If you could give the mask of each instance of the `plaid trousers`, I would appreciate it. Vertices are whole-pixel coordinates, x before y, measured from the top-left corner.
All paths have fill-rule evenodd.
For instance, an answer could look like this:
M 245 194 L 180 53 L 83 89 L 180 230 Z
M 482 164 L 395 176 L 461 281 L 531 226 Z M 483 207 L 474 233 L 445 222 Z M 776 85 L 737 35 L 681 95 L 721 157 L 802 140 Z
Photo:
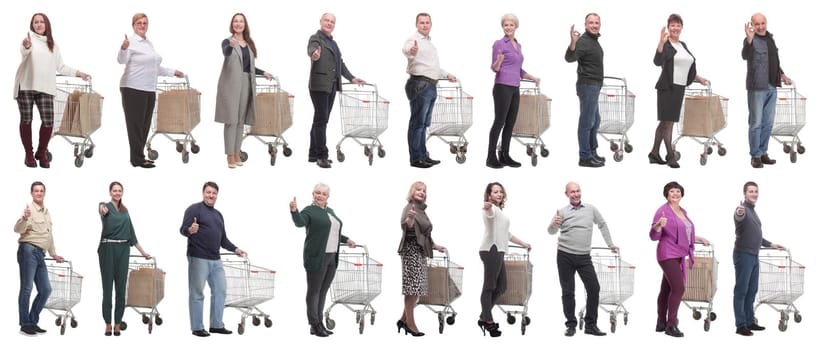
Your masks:
M 40 115 L 43 127 L 53 127 L 54 121 L 54 96 L 49 94 L 31 90 L 20 90 L 17 97 L 17 101 L 21 119 L 21 124 L 31 124 L 33 117 L 33 107 L 36 103 Z

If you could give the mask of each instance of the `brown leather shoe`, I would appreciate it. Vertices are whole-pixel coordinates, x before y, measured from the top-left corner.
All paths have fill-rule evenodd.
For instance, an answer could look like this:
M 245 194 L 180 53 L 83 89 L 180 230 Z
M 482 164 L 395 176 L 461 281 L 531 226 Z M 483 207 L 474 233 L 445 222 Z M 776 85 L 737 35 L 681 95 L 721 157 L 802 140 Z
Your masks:
M 759 157 L 752 157 L 751 162 L 751 166 L 754 168 L 761 168 L 763 167 L 763 163 L 761 158 Z
M 767 153 L 765 154 L 763 154 L 760 159 L 761 159 L 762 164 L 769 165 L 771 165 L 776 164 L 776 160 L 769 157 Z

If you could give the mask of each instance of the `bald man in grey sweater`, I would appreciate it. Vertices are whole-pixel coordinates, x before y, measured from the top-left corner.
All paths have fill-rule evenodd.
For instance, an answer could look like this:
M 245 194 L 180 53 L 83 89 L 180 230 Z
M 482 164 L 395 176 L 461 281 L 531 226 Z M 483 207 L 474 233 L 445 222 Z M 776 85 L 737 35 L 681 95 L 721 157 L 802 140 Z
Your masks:
M 562 299 L 566 330 L 564 335 L 569 337 L 575 334 L 578 321 L 575 315 L 575 274 L 579 274 L 586 290 L 587 297 L 586 304 L 586 314 L 584 318 L 586 325 L 585 333 L 597 336 L 603 336 L 607 334 L 599 330 L 597 323 L 600 287 L 590 255 L 593 229 L 595 223 L 600 230 L 607 245 L 612 251 L 616 252 L 620 249 L 612 243 L 609 230 L 603 217 L 595 207 L 587 203 L 581 203 L 581 191 L 578 183 L 570 182 L 566 186 L 565 193 L 570 201 L 569 205 L 558 210 L 548 228 L 549 234 L 556 234 L 559 229 L 557 260 L 557 264 L 562 293 Z

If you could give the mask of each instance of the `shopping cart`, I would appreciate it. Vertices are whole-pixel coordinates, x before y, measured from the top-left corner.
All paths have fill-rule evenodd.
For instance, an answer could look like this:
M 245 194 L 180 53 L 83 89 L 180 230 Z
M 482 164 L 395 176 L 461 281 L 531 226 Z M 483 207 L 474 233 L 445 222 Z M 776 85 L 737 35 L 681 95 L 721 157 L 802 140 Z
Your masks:
M 189 163 L 189 153 L 197 154 L 200 148 L 191 132 L 200 122 L 200 92 L 190 87 L 188 76 L 182 78 L 162 77 L 157 84 L 157 95 L 152 124 L 153 131 L 146 144 L 149 160 L 156 160 L 159 156 L 158 151 L 154 150 L 151 145 L 154 137 L 160 134 L 164 136 L 170 141 L 175 143 L 177 152 L 181 154 L 183 163 Z M 190 145 L 190 152 L 186 148 Z
M 370 257 L 366 246 L 358 245 L 356 249 L 349 251 L 342 249 L 339 254 L 338 265 L 331 289 L 332 304 L 324 313 L 326 327 L 331 330 L 335 328 L 335 321 L 330 318 L 330 313 L 334 306 L 342 305 L 356 314 L 356 321 L 359 325 L 359 333 L 363 335 L 366 315 L 370 314 L 370 324 L 374 325 L 376 312 L 371 303 L 381 292 L 382 270 L 382 264 Z
M 436 137 L 449 145 L 451 153 L 456 155 L 456 163 L 463 164 L 466 160 L 466 155 L 468 143 L 464 133 L 472 126 L 473 102 L 473 97 L 462 90 L 460 81 L 452 83 L 445 79 L 440 79 L 437 84 L 437 97 L 433 109 L 430 125 L 428 129 L 427 140 L 432 137 Z
M 424 305 L 431 311 L 437 314 L 439 325 L 439 333 L 443 333 L 445 323 L 449 325 L 454 325 L 457 314 L 451 304 L 455 300 L 462 295 L 463 273 L 463 267 L 451 261 L 449 256 L 449 252 L 445 251 L 443 255 L 436 254 L 431 258 L 427 260 L 428 294 L 419 298 L 418 304 Z
M 540 93 L 540 89 L 534 81 L 528 80 L 522 80 L 520 90 L 520 99 L 519 108 L 516 121 L 513 128 L 512 137 L 518 142 L 526 147 L 526 153 L 531 159 L 532 166 L 536 166 L 538 159 L 538 150 L 541 157 L 546 158 L 550 154 L 541 136 L 550 126 L 551 104 L 552 99 Z M 499 144 L 497 149 L 502 149 Z
M 152 257 L 148 261 L 141 255 L 130 255 L 129 260 L 129 269 L 126 301 L 125 306 L 130 308 L 141 316 L 141 320 L 143 324 L 147 325 L 148 333 L 151 334 L 155 323 L 158 327 L 163 324 L 163 320 L 160 316 L 157 306 L 160 301 L 164 298 L 165 283 L 165 272 L 157 267 L 156 258 Z M 121 331 L 127 329 L 128 325 L 124 320 L 120 324 Z
M 695 256 L 693 268 L 688 268 L 685 290 L 682 300 L 686 307 L 692 310 L 694 320 L 700 320 L 703 316 L 703 311 L 705 315 L 703 327 L 706 332 L 710 330 L 711 322 L 716 321 L 717 315 L 713 310 L 713 299 L 717 290 L 718 272 L 718 261 L 715 257 L 713 245 L 705 246 L 696 242 L 694 256 Z M 690 266 L 688 261 L 686 261 L 686 267 Z
M 598 104 L 601 121 L 598 133 L 604 140 L 610 143 L 610 150 L 614 152 L 613 157 L 615 161 L 620 162 L 624 158 L 623 150 L 627 153 L 631 153 L 633 148 L 628 139 L 627 132 L 633 124 L 635 107 L 634 106 L 635 95 L 627 89 L 626 78 L 611 77 L 605 76 L 604 83 L 600 91 Z M 609 84 L 605 84 L 608 80 Z
M 364 148 L 364 154 L 368 159 L 369 165 L 372 165 L 375 151 L 380 158 L 385 157 L 385 151 L 379 137 L 387 128 L 388 122 L 389 101 L 379 96 L 377 86 L 373 84 L 365 84 L 345 83 L 340 94 L 342 134 L 343 136 L 336 146 L 337 160 L 342 163 L 345 159 L 345 155 L 341 149 L 342 143 L 349 138 Z
M 616 333 L 617 319 L 618 314 L 623 314 L 623 324 L 627 326 L 629 313 L 623 303 L 632 296 L 634 291 L 634 280 L 635 266 L 621 259 L 620 252 L 612 252 L 610 248 L 606 247 L 593 247 L 590 255 L 593 263 L 600 287 L 599 298 L 599 307 L 605 312 L 609 313 L 610 328 L 612 333 Z M 581 308 L 578 316 L 579 328 L 583 330 L 585 306 Z
M 91 134 L 100 128 L 103 97 L 92 89 L 91 80 L 85 81 L 77 77 L 61 76 L 57 75 L 57 93 L 54 99 L 54 117 L 53 136 L 60 136 L 67 142 L 74 147 L 74 165 L 79 168 L 83 165 L 84 159 L 93 157 L 95 145 L 91 139 Z M 49 161 L 53 160 L 51 152 L 47 150 L 46 155 Z
M 806 98 L 797 92 L 794 84 L 789 87 L 784 87 L 777 88 L 777 97 L 774 125 L 772 129 L 771 137 L 783 145 L 783 151 L 790 154 L 790 161 L 794 164 L 797 160 L 797 154 L 803 154 L 805 149 L 798 134 L 805 125 L 806 109 Z
M 703 151 L 700 155 L 700 165 L 706 165 L 708 156 L 712 153 L 716 146 L 718 155 L 723 156 L 728 152 L 721 142 L 717 139 L 716 134 L 727 126 L 727 115 L 728 99 L 713 92 L 710 85 L 702 85 L 698 83 L 696 87 L 687 86 L 677 129 L 679 134 L 671 145 L 675 150 L 676 159 L 680 159 L 681 153 L 676 150 L 676 143 L 684 137 L 691 138 L 703 147 Z
M 71 328 L 76 328 L 78 324 L 72 309 L 75 306 L 80 302 L 81 296 L 83 276 L 74 271 L 71 261 L 65 260 L 61 263 L 58 263 L 52 259 L 46 259 L 47 263 L 48 276 L 52 291 L 45 305 L 45 309 L 49 310 L 56 318 L 55 325 L 60 327 L 60 334 L 64 335 L 67 327 L 70 323 Z
M 509 250 L 504 256 L 504 261 L 507 277 L 507 290 L 496 300 L 496 306 L 499 310 L 507 315 L 506 322 L 511 325 L 516 323 L 516 314 L 521 315 L 521 334 L 525 336 L 526 328 L 532 321 L 528 315 L 528 303 L 532 293 L 532 270 L 533 266 L 529 258 L 529 250 L 521 246 L 509 245 Z
M 778 329 L 783 332 L 787 330 L 791 312 L 795 322 L 799 324 L 802 320 L 801 313 L 793 303 L 804 293 L 804 266 L 792 259 L 790 250 L 762 249 L 759 256 L 759 287 L 757 297 L 757 304 L 754 308 L 755 314 L 760 305 L 766 304 L 781 314 Z
M 282 134 L 292 126 L 294 105 L 294 96 L 282 89 L 278 77 L 273 77 L 272 82 L 260 76 L 256 76 L 256 113 L 255 124 L 251 126 L 245 126 L 243 140 L 249 137 L 253 137 L 263 144 L 267 145 L 267 149 L 270 156 L 270 165 L 275 166 L 279 146 L 281 146 L 283 155 L 288 158 L 292 155 L 292 151 Z M 240 161 L 245 162 L 248 158 L 248 152 L 240 151 Z
M 251 317 L 253 326 L 259 326 L 263 317 L 265 327 L 269 328 L 273 325 L 269 315 L 259 309 L 258 305 L 272 299 L 274 294 L 275 271 L 250 264 L 249 259 L 236 256 L 235 254 L 222 254 L 222 258 L 226 281 L 226 292 L 225 307 L 235 308 L 242 313 L 241 320 L 238 326 L 238 334 L 244 334 L 246 317 Z

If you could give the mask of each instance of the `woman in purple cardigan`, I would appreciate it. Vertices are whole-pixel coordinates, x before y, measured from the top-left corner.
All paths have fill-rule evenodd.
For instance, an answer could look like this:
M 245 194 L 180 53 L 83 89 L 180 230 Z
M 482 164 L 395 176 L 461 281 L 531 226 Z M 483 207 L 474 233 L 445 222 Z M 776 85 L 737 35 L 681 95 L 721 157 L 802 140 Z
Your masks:
M 664 186 L 663 195 L 667 199 L 667 203 L 661 206 L 655 213 L 650 231 L 650 238 L 655 241 L 659 241 L 657 248 L 657 260 L 663 272 L 663 278 L 657 302 L 658 310 L 658 317 L 655 330 L 673 337 L 682 337 L 683 333 L 679 330 L 677 314 L 685 289 L 686 272 L 685 263 L 685 257 L 689 256 L 689 264 L 693 267 L 694 257 L 694 246 L 695 242 L 709 245 L 709 241 L 704 238 L 696 236 L 693 222 L 689 218 L 686 211 L 679 206 L 679 202 L 684 195 L 684 189 L 679 183 L 672 181 Z

